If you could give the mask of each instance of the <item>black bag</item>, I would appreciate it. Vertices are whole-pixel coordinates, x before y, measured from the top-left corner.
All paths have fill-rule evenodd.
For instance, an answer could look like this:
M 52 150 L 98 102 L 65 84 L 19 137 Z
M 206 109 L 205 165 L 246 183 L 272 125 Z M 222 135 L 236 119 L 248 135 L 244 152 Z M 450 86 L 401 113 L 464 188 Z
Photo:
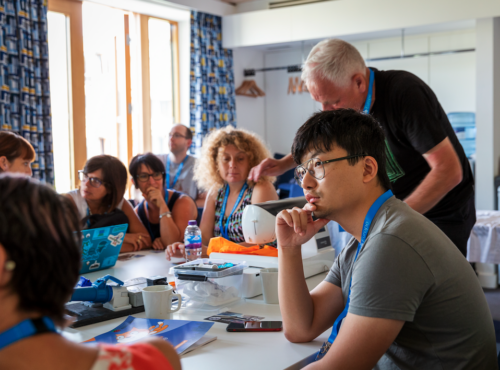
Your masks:
M 122 210 L 116 209 L 112 212 L 103 214 L 96 214 L 87 216 L 81 220 L 82 230 L 87 229 L 93 229 L 124 224 L 128 224 L 129 222 L 128 218 Z

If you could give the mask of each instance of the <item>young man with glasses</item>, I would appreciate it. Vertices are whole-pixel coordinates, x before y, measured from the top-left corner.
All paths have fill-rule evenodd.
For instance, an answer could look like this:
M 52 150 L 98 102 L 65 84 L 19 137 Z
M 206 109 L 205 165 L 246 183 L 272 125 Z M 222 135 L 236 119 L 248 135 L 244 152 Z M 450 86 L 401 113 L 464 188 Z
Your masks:
M 182 192 L 190 196 L 200 208 L 204 206 L 206 194 L 199 189 L 196 182 L 193 178 L 194 174 L 194 167 L 196 159 L 192 156 L 188 155 L 187 152 L 191 145 L 193 136 L 191 130 L 187 127 L 181 124 L 175 124 L 172 128 L 169 134 L 169 145 L 170 153 L 157 155 L 164 164 L 166 176 L 166 187 L 169 189 L 174 189 Z
M 340 110 L 316 113 L 297 131 L 292 148 L 293 158 L 297 164 L 296 177 L 303 188 L 308 204 L 302 209 L 285 210 L 278 214 L 276 223 L 279 254 L 279 297 L 286 338 L 293 342 L 310 342 L 333 326 L 330 338 L 312 359 L 308 369 L 497 369 L 495 335 L 492 319 L 484 294 L 470 265 L 448 237 L 432 222 L 393 196 L 387 172 L 384 134 L 377 122 L 369 116 L 352 110 Z M 302 271 L 301 246 L 331 220 L 335 221 L 354 236 L 336 260 L 325 280 L 309 293 Z

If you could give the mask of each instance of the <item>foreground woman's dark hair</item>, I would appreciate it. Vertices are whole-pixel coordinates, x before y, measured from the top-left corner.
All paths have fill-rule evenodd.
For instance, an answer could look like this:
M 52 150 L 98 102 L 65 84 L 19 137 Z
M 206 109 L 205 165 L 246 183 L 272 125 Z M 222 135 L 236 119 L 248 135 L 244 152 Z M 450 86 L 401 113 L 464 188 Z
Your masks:
M 4 174 L 0 176 L 0 243 L 6 251 L 8 259 L 15 262 L 15 267 L 8 287 L 19 296 L 19 309 L 26 312 L 36 312 L 50 317 L 57 323 L 62 323 L 65 303 L 69 300 L 77 280 L 80 267 L 80 234 L 75 232 L 79 227 L 79 221 L 69 200 L 58 194 L 51 188 L 30 178 Z

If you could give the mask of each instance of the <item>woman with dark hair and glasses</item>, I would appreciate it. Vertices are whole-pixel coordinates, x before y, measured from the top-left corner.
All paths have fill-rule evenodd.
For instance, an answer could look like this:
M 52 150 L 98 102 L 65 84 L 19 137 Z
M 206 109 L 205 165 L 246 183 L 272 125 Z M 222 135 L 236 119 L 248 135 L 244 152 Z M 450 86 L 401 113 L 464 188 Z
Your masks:
M 93 227 L 90 223 L 89 216 L 96 215 L 100 215 L 123 212 L 128 220 L 129 227 L 122 246 L 121 252 L 127 252 L 139 250 L 144 248 L 151 247 L 151 239 L 146 229 L 135 213 L 133 208 L 129 202 L 124 199 L 127 182 L 127 170 L 120 160 L 112 156 L 106 155 L 100 155 L 91 158 L 87 161 L 82 171 L 79 171 L 79 176 L 81 183 L 80 188 L 69 192 L 65 195 L 70 198 L 75 206 L 79 216 L 80 220 L 87 220 L 89 224 L 81 225 L 85 228 Z
M 65 304 L 71 295 L 79 276 L 81 242 L 79 230 L 79 218 L 68 199 L 57 194 L 54 190 L 30 178 L 7 174 L 0 176 L 0 261 L 0 369 L 43 369 L 60 370 L 64 369 L 81 370 L 114 369 L 181 370 L 180 360 L 174 348 L 166 341 L 156 338 L 128 345 L 87 345 L 71 342 L 55 330 L 64 327 Z
M 197 216 L 197 208 L 195 203 L 192 198 L 178 191 L 171 189 L 166 189 L 165 180 L 165 168 L 162 162 L 158 157 L 151 153 L 136 156 L 130 161 L 129 170 L 134 186 L 141 191 L 144 199 L 135 209 L 142 222 L 146 227 L 153 242 L 153 249 L 164 249 L 169 245 L 173 243 L 182 241 L 184 237 L 184 232 L 188 224 L 188 220 L 196 220 Z

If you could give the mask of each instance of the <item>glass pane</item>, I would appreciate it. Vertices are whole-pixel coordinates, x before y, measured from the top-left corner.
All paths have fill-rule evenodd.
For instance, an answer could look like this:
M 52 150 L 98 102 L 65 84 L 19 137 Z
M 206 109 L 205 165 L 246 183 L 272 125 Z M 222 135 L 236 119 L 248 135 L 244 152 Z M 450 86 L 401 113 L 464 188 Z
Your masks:
M 148 23 L 150 72 L 151 125 L 152 145 L 152 152 L 159 154 L 169 152 L 168 143 L 168 134 L 174 122 L 172 64 L 171 27 L 170 22 L 158 19 L 150 18 Z
M 83 28 L 85 71 L 86 134 L 87 138 L 87 158 L 97 155 L 106 154 L 118 157 L 128 167 L 127 146 L 127 137 L 125 79 L 125 50 L 124 27 L 124 11 L 97 4 L 83 2 Z
M 69 19 L 63 14 L 49 11 L 48 14 L 48 26 L 49 64 L 51 100 L 52 127 L 55 183 L 55 187 L 58 192 L 66 192 L 70 191 L 72 187 L 71 180 L 71 151 L 70 127 L 71 123 L 70 108 L 70 99 L 69 80 L 70 72 L 68 48 L 69 42 Z

